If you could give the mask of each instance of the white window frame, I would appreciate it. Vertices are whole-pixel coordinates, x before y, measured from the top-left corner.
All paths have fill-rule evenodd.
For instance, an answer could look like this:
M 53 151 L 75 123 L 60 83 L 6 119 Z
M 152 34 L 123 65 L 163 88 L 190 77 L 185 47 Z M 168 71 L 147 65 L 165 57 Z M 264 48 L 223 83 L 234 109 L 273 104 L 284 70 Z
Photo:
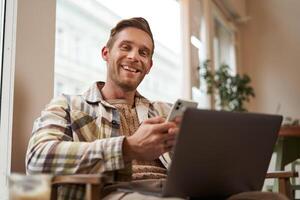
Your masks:
M 227 19 L 226 18 L 222 12 L 219 7 L 214 4 L 212 4 L 212 26 L 212 41 L 216 34 L 214 30 L 215 24 L 215 20 L 216 20 L 228 31 L 232 33 L 233 33 L 234 46 L 235 58 L 235 66 L 231 66 L 234 74 L 236 73 L 238 66 L 237 59 L 238 55 L 237 54 L 236 44 L 237 38 L 236 40 L 237 27 Z M 215 62 L 217 58 L 214 57 L 214 68 L 216 69 L 220 66 L 216 66 L 219 64 L 219 65 L 223 63 L 219 63 Z M 213 48 L 215 48 L 214 46 L 213 44 Z M 215 50 L 216 49 L 212 50 L 215 51 Z
M 219 1 L 206 0 L 202 0 L 203 6 L 204 26 L 205 31 L 203 39 L 203 41 L 205 48 L 205 59 L 211 60 L 210 61 L 210 63 L 213 67 L 213 71 L 217 68 L 216 63 L 217 65 L 216 60 L 214 53 L 215 49 L 214 44 L 215 31 L 214 30 L 215 24 L 215 19 L 216 19 L 229 30 L 235 33 L 235 51 L 236 57 L 235 55 L 236 70 L 234 71 L 238 71 L 239 64 L 238 61 L 238 54 L 236 45 L 237 41 L 237 39 L 236 35 L 238 31 L 238 30 L 234 23 L 233 23 L 228 19 L 230 19 L 230 15 L 226 12 L 226 10 L 220 8 L 221 5 L 217 4 L 215 4 Z M 207 105 L 205 105 L 205 108 L 215 109 L 216 104 L 215 99 L 213 95 L 207 95 L 208 100 L 206 101 Z
M 10 175 L 11 159 L 11 149 L 12 131 L 13 109 L 13 101 L 14 79 L 15 57 L 16 26 L 17 0 L 5 0 L 5 23 L 4 36 L 3 40 L 4 42 L 2 56 L 2 84 L 1 107 L 0 130 L 0 189 L 0 197 L 4 199 L 8 199 L 8 178 L 6 178 Z M 2 4 L 2 0 L 0 5 L 4 5 Z

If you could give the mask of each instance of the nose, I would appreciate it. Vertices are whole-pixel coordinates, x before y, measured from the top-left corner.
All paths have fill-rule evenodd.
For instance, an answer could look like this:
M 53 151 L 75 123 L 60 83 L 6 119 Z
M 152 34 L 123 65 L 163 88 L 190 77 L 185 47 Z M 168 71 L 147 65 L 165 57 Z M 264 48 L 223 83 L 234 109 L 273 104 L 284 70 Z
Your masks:
M 128 52 L 127 57 L 132 60 L 135 61 L 137 61 L 138 57 L 138 51 L 133 49 L 132 50 Z

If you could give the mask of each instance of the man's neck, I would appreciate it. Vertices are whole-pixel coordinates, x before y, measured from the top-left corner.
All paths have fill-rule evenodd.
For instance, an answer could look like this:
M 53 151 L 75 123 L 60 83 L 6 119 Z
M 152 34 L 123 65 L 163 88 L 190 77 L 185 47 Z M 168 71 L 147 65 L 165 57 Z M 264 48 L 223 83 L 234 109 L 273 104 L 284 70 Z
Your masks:
M 118 86 L 112 83 L 107 82 L 103 87 L 101 90 L 102 95 L 105 100 L 122 99 L 126 100 L 127 104 L 133 106 L 134 102 L 134 98 L 136 91 L 137 90 L 131 91 L 126 91 Z

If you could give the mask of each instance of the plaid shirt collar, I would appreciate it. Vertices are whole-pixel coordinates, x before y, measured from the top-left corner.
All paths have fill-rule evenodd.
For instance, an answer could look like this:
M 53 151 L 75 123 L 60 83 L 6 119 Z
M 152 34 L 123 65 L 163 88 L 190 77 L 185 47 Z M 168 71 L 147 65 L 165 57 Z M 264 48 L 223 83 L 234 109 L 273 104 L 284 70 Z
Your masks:
M 102 104 L 107 107 L 111 107 L 114 108 L 114 107 L 105 101 L 101 93 L 101 89 L 102 89 L 105 83 L 103 82 L 95 82 L 87 91 L 82 94 L 84 100 L 85 98 L 85 101 L 91 104 L 101 103 Z
M 84 100 L 90 104 L 96 104 L 101 103 L 103 106 L 111 108 L 115 108 L 114 106 L 105 101 L 101 93 L 101 89 L 103 88 L 105 83 L 98 81 L 100 82 L 96 82 L 82 95 Z M 137 112 L 140 123 L 141 122 L 148 118 L 148 110 L 151 102 L 140 94 L 139 92 L 136 92 L 135 97 L 135 105 Z

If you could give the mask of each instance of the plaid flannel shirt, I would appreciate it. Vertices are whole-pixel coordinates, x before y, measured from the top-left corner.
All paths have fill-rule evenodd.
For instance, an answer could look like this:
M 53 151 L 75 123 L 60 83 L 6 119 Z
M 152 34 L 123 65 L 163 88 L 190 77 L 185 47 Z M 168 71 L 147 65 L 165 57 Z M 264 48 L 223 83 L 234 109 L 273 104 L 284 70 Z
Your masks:
M 105 173 L 109 180 L 114 181 L 130 180 L 131 176 L 131 163 L 125 164 L 123 159 L 122 146 L 124 136 L 119 132 L 120 124 L 120 119 L 119 114 L 116 108 L 105 101 L 102 96 L 100 91 L 104 84 L 103 82 L 97 82 L 88 90 L 82 95 L 63 95 L 52 100 L 41 113 L 41 115 L 34 123 L 33 131 L 28 146 L 26 158 L 26 169 L 28 174 L 48 173 L 53 174 L 94 174 Z M 148 118 L 158 116 L 166 117 L 170 109 L 170 104 L 159 102 L 151 102 L 136 92 L 135 99 L 135 105 L 138 117 L 140 123 Z M 59 189 L 59 199 L 83 199 L 84 193 L 84 188 L 80 186 L 71 185 Z

